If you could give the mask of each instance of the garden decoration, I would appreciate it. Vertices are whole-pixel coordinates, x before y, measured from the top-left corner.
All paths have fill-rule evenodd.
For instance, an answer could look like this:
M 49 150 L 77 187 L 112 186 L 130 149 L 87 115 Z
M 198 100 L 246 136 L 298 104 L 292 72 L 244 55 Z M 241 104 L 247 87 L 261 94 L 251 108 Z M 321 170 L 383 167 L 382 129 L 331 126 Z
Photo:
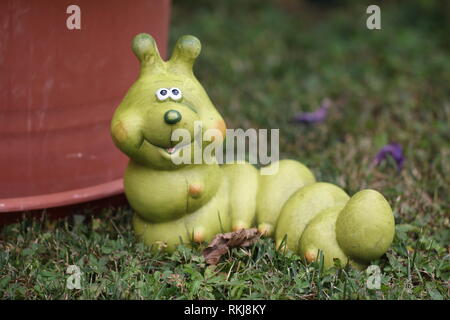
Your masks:
M 199 164 L 175 164 L 172 160 L 175 154 L 192 151 L 193 141 L 180 147 L 171 138 L 172 131 L 179 128 L 185 129 L 193 135 L 195 121 L 201 121 L 204 129 L 215 128 L 221 132 L 220 142 L 224 141 L 226 130 L 225 122 L 212 103 L 202 86 L 193 74 L 193 65 L 201 50 L 200 40 L 192 36 L 183 36 L 177 42 L 170 60 L 162 61 L 154 40 L 149 34 L 139 34 L 133 39 L 132 48 L 140 63 L 140 74 L 115 112 L 111 126 L 111 133 L 115 145 L 130 158 L 124 179 L 125 194 L 135 212 L 133 222 L 136 235 L 147 245 L 171 251 L 181 242 L 185 243 L 209 241 L 217 234 L 256 226 L 261 233 L 275 238 L 276 245 L 299 253 L 309 261 L 317 260 L 322 251 L 325 267 L 333 266 L 335 258 L 359 268 L 380 257 L 387 251 L 394 237 L 394 218 L 389 204 L 381 194 L 374 190 L 363 190 L 350 197 L 341 188 L 329 183 L 317 182 L 312 172 L 300 162 L 289 160 L 279 160 L 277 173 L 272 175 L 260 175 L 258 170 L 249 163 L 239 163 L 219 165 L 217 161 L 203 162 Z M 201 142 L 207 147 L 213 140 Z

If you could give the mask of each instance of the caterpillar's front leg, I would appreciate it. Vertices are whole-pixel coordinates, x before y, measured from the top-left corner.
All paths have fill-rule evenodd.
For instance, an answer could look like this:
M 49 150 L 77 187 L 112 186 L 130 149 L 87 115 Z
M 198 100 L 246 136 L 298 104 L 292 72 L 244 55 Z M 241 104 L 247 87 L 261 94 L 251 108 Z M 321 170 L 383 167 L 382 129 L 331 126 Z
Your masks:
M 233 231 L 250 228 L 255 224 L 256 200 L 258 190 L 259 172 L 254 166 L 248 163 L 239 163 L 237 164 L 227 164 L 222 167 L 225 173 L 225 176 L 228 181 L 229 199 L 229 209 L 231 221 L 231 227 Z

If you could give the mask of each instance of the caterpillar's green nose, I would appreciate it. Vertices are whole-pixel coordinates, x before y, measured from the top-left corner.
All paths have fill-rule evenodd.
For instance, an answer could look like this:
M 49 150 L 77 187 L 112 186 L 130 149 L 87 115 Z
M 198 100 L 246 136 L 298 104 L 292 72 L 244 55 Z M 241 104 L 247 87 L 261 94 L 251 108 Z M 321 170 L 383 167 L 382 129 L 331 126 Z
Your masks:
M 181 113 L 175 110 L 168 110 L 164 115 L 164 119 L 167 124 L 172 125 L 177 123 L 180 121 L 181 121 L 182 118 Z

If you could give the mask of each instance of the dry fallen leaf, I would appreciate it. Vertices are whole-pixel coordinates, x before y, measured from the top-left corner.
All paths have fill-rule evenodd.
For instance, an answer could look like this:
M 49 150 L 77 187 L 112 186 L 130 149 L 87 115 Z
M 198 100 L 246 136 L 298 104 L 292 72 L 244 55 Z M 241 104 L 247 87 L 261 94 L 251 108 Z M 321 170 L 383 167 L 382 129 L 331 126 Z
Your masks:
M 207 264 L 216 265 L 219 261 L 221 256 L 229 251 L 230 248 L 237 247 L 247 247 L 253 244 L 260 238 L 261 234 L 255 227 L 250 229 L 242 229 L 238 231 L 220 234 L 216 235 L 216 236 L 211 242 L 206 249 L 203 250 L 203 255 Z
M 184 279 L 182 275 L 178 274 L 172 274 L 168 276 L 168 282 L 175 285 L 176 287 L 181 288 L 184 286 Z

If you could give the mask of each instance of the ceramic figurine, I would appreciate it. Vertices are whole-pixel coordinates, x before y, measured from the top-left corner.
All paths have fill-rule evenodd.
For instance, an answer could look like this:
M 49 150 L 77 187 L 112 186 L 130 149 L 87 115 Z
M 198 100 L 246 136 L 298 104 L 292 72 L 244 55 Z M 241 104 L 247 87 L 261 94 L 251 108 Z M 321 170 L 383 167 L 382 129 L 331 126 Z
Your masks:
M 261 175 L 255 167 L 247 163 L 239 163 L 220 165 L 216 161 L 198 164 L 174 164 L 172 157 L 174 153 L 193 148 L 176 149 L 177 142 L 171 141 L 171 134 L 176 129 L 184 129 L 194 135 L 194 122 L 201 121 L 204 130 L 212 128 L 221 133 L 220 142 L 225 139 L 226 125 L 205 91 L 193 73 L 193 65 L 201 50 L 200 40 L 192 36 L 183 36 L 177 42 L 170 60 L 162 61 L 154 40 L 149 34 L 139 34 L 133 39 L 132 48 L 140 63 L 140 74 L 115 112 L 111 125 L 111 133 L 115 145 L 130 158 L 124 179 L 125 194 L 135 212 L 133 220 L 136 235 L 146 244 L 153 247 L 173 251 L 179 243 L 210 241 L 216 234 L 256 226 L 262 233 L 275 238 L 276 243 L 301 254 L 309 261 L 317 260 L 319 250 L 323 251 L 325 267 L 332 267 L 334 258 L 340 259 L 342 264 L 350 263 L 356 267 L 361 267 L 378 258 L 386 252 L 394 238 L 394 218 L 390 206 L 381 194 L 373 190 L 363 190 L 350 197 L 340 188 L 329 183 L 317 182 L 311 171 L 298 161 L 283 160 L 278 163 L 278 172 L 272 175 Z M 200 142 L 206 147 L 213 140 Z

